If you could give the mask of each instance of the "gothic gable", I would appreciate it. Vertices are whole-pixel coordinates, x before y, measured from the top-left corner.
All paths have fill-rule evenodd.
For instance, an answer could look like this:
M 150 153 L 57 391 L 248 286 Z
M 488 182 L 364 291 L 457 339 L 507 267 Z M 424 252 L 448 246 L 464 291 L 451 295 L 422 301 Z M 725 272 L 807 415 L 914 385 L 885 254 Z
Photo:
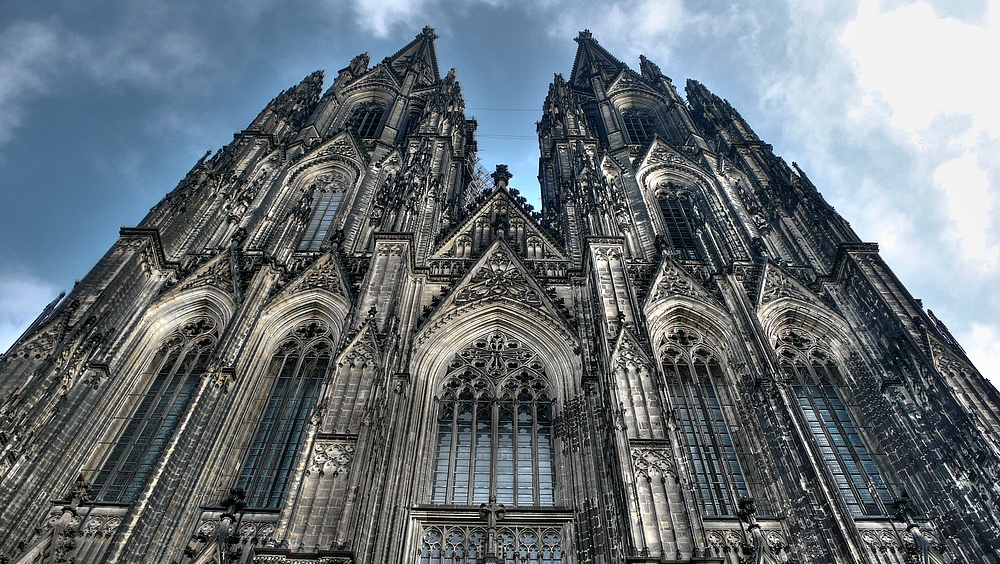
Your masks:
M 645 306 L 647 310 L 658 302 L 679 296 L 721 307 L 723 306 L 711 293 L 672 258 L 665 256 L 649 292 Z
M 691 169 L 696 169 L 700 174 L 702 167 L 680 151 L 657 136 L 645 154 L 639 158 L 635 167 L 637 178 L 643 177 L 653 170 L 666 167 L 677 167 Z
M 330 251 L 321 256 L 288 284 L 274 299 L 279 300 L 303 292 L 314 289 L 322 289 L 335 295 L 343 297 L 350 301 L 350 294 L 339 264 L 336 258 Z
M 425 327 L 435 326 L 463 311 L 470 311 L 485 305 L 501 303 L 544 316 L 557 321 L 563 331 L 568 331 L 568 327 L 554 304 L 537 281 L 504 238 L 498 238 L 483 255 L 432 315 Z
M 628 94 L 638 94 L 652 97 L 661 103 L 665 103 L 662 94 L 652 87 L 643 79 L 633 71 L 627 68 L 623 68 L 614 79 L 608 89 L 607 94 L 609 98 L 617 95 Z
M 615 343 L 611 354 L 612 364 L 617 365 L 631 365 L 649 368 L 654 365 L 642 343 L 632 327 L 626 326 L 620 333 Z
M 361 151 L 353 135 L 348 131 L 343 131 L 326 142 L 316 147 L 301 158 L 289 171 L 289 180 L 292 181 L 303 172 L 317 165 L 332 161 L 339 161 L 349 163 L 357 176 L 360 177 L 361 173 L 360 165 L 368 160 L 367 154 Z
M 380 161 L 376 164 L 376 168 L 385 169 L 394 172 L 399 170 L 403 163 L 403 159 L 398 148 L 396 148 L 390 152 Z
M 377 367 L 381 364 L 379 360 L 381 356 L 379 342 L 379 337 L 371 322 L 367 322 L 361 328 L 342 348 L 342 352 L 338 356 L 336 362 L 338 367 L 348 366 L 371 367 Z
M 399 80 L 388 64 L 383 62 L 350 83 L 345 89 L 345 93 L 369 88 L 378 89 L 385 89 L 394 92 L 398 92 L 401 85 Z
M 436 53 L 433 42 L 438 37 L 432 28 L 428 26 L 412 41 L 383 62 L 401 79 L 409 72 L 415 73 L 418 84 L 431 85 L 441 80 Z
M 229 251 L 222 251 L 180 281 L 170 289 L 168 295 L 175 295 L 185 291 L 205 286 L 214 286 L 231 296 L 235 296 L 235 285 L 233 279 L 233 268 Z
M 784 298 L 793 298 L 809 304 L 827 309 L 827 307 L 814 293 L 788 274 L 775 263 L 769 262 L 766 266 L 760 289 L 756 298 L 759 306 L 763 306 L 770 302 Z
M 491 196 L 453 230 L 438 246 L 431 258 L 470 258 L 479 256 L 483 249 L 502 233 L 517 253 L 525 259 L 534 260 L 548 259 L 559 260 L 566 260 L 566 256 L 556 243 L 521 207 L 506 190 L 496 189 Z
M 600 74 L 606 79 L 616 76 L 626 65 L 613 56 L 596 41 L 589 30 L 583 30 L 575 40 L 578 46 L 570 78 L 570 82 L 573 86 L 589 88 L 589 78 L 592 72 L 596 72 Z

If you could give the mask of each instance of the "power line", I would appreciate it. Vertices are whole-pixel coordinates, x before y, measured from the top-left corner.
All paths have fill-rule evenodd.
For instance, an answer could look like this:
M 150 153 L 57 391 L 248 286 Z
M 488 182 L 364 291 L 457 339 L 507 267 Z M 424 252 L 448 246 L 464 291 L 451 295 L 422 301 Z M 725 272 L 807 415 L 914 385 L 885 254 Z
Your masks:
M 466 110 L 471 111 L 500 111 L 523 112 L 527 112 L 540 113 L 541 109 L 528 109 L 506 108 L 466 108 Z
M 519 140 L 517 139 L 526 140 L 537 140 L 536 136 L 505 135 L 499 134 L 478 134 L 477 132 L 476 137 L 479 138 L 500 139 Z

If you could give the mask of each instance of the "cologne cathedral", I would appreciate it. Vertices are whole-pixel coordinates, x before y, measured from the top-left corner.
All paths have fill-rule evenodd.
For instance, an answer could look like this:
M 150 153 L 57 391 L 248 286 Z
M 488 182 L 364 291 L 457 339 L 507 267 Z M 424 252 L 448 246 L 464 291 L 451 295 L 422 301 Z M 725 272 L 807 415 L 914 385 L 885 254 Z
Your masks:
M 456 71 L 440 74 L 431 27 L 374 66 L 366 53 L 355 58 L 325 86 L 322 71 L 281 93 L 228 145 L 204 157 L 136 227 L 123 228 L 116 243 L 68 295 L 50 305 L 0 360 L 0 563 L 620 564 L 629 563 L 1000 563 L 1000 398 L 942 323 L 904 288 L 871 243 L 862 241 L 797 166 L 778 158 L 729 103 L 690 79 L 682 92 L 644 56 L 635 71 L 582 31 L 569 76 L 555 74 L 537 122 L 541 208 L 536 211 L 514 187 L 505 165 L 486 170 L 476 158 L 476 121 L 468 117 Z

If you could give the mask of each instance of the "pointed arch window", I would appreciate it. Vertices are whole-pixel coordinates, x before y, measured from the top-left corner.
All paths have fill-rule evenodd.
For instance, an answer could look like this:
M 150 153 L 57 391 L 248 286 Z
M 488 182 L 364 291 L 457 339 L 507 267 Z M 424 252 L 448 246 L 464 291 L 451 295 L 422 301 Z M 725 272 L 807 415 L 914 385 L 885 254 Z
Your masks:
M 434 504 L 471 505 L 488 502 L 491 495 L 495 495 L 498 502 L 518 507 L 551 506 L 555 504 L 554 454 L 552 440 L 552 402 L 547 394 L 544 364 L 536 354 L 519 341 L 499 331 L 478 339 L 457 355 L 449 366 L 444 392 L 440 400 L 431 500 Z
M 318 177 L 310 186 L 306 195 L 315 201 L 310 219 L 299 245 L 298 251 L 321 251 L 328 235 L 348 182 L 346 175 L 339 171 L 334 171 Z
M 253 437 L 237 483 L 246 492 L 247 507 L 261 509 L 279 509 L 286 492 L 294 465 L 312 409 L 330 363 L 332 346 L 327 325 L 319 321 L 312 321 L 295 329 L 290 337 L 279 345 L 270 362 L 268 377 L 272 387 Z
M 785 330 L 779 337 L 779 355 L 784 370 L 792 380 L 792 388 L 807 427 L 851 515 L 857 517 L 885 515 L 893 500 L 888 488 L 879 473 L 873 457 L 861 436 L 838 389 L 838 384 L 842 379 L 837 364 L 810 339 L 791 330 Z
M 662 194 L 659 199 L 659 205 L 666 229 L 666 235 L 672 247 L 681 259 L 694 260 L 699 259 L 698 249 L 693 233 L 693 205 L 689 197 L 685 194 L 671 194 Z
M 384 107 L 375 102 L 368 102 L 361 105 L 355 110 L 351 120 L 351 125 L 355 130 L 358 136 L 363 139 L 378 139 L 385 111 Z
M 652 113 L 645 110 L 637 108 L 629 108 L 624 111 L 622 115 L 626 133 L 631 144 L 645 144 L 652 140 L 656 133 L 656 120 Z
M 712 516 L 735 515 L 735 503 L 738 498 L 749 496 L 749 491 L 723 411 L 723 402 L 716 390 L 715 383 L 724 381 L 723 370 L 714 355 L 701 345 L 702 337 L 693 331 L 677 328 L 668 333 L 662 362 L 668 390 L 682 445 L 687 455 L 688 469 L 693 479 L 698 500 L 705 515 Z
M 198 387 L 200 377 L 205 371 L 217 338 L 216 322 L 209 317 L 201 317 L 185 325 L 165 340 L 149 365 L 148 383 L 94 479 L 93 488 L 97 502 L 132 503 L 145 486 L 155 465 L 165 450 Z

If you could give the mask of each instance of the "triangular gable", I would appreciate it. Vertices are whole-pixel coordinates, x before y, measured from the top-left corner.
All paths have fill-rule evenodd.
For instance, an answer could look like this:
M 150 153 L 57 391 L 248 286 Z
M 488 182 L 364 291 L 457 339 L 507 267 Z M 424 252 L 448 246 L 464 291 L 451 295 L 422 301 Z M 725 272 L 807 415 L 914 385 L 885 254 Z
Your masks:
M 432 326 L 437 318 L 445 315 L 451 310 L 488 302 L 506 302 L 545 313 L 553 319 L 559 320 L 565 328 L 566 323 L 557 308 L 531 273 L 504 238 L 498 238 L 488 249 L 431 316 L 426 326 Z
M 316 261 L 297 276 L 274 298 L 279 299 L 312 289 L 322 289 L 345 298 L 350 301 L 349 285 L 345 283 L 346 279 L 341 270 L 339 263 L 333 253 L 327 252 L 319 257 Z
M 758 305 L 762 306 L 770 302 L 783 298 L 793 298 L 825 309 L 829 309 L 814 293 L 793 277 L 789 275 L 775 263 L 769 261 L 765 266 L 765 270 L 757 298 Z
M 233 279 L 233 269 L 229 251 L 222 251 L 170 289 L 169 295 L 204 286 L 213 286 L 231 295 L 235 295 L 235 285 Z
M 495 210 L 498 203 L 503 205 L 510 218 L 518 218 L 523 222 L 526 240 L 534 236 L 539 238 L 543 243 L 542 253 L 544 258 L 549 259 L 566 260 L 565 253 L 550 235 L 543 230 L 522 208 L 520 204 L 514 200 L 506 190 L 498 188 L 494 190 L 493 194 L 465 219 L 452 230 L 451 234 L 440 243 L 431 258 L 455 257 L 458 240 L 468 237 L 471 242 L 475 227 L 483 217 L 492 223 Z M 479 249 L 472 249 L 471 256 L 478 256 Z
M 609 97 L 621 92 L 632 91 L 639 91 L 649 95 L 661 101 L 665 101 L 661 93 L 651 86 L 645 80 L 632 70 L 626 67 L 622 69 L 612 81 L 607 90 L 607 94 Z
M 361 151 L 356 139 L 350 131 L 343 131 L 324 143 L 318 146 L 303 156 L 295 166 L 291 176 L 292 177 L 316 162 L 325 160 L 332 156 L 338 156 L 361 163 L 366 162 L 368 158 L 365 152 Z
M 379 168 L 385 168 L 397 170 L 402 166 L 403 161 L 402 156 L 397 148 L 388 153 L 376 166 Z
M 369 319 L 361 328 L 342 348 L 342 352 L 338 356 L 336 362 L 337 366 L 371 366 L 376 367 L 380 365 L 381 352 L 378 334 Z
M 400 79 L 390 66 L 388 61 L 384 61 L 358 77 L 345 86 L 345 91 L 351 91 L 368 87 L 374 86 L 387 88 L 393 91 L 398 91 L 401 86 Z
M 574 86 L 589 87 L 588 79 L 592 66 L 596 65 L 599 70 L 609 77 L 615 77 L 626 65 L 613 56 L 596 41 L 589 30 L 583 30 L 575 40 L 578 46 L 569 82 Z
M 434 33 L 434 29 L 427 26 L 415 39 L 384 61 L 399 77 L 405 76 L 408 71 L 412 71 L 416 74 L 418 84 L 430 85 L 441 80 L 434 42 L 438 36 Z
M 657 136 L 647 150 L 645 155 L 638 159 L 638 164 L 634 169 L 638 171 L 645 168 L 663 165 L 684 165 L 702 168 L 699 164 L 693 161 L 687 156 Z
M 603 153 L 599 163 L 601 171 L 605 176 L 618 176 L 627 173 L 628 169 L 613 155 L 608 153 Z
M 637 366 L 644 366 L 650 369 L 654 364 L 649 356 L 632 328 L 626 325 L 620 333 L 615 343 L 611 354 L 612 364 L 615 365 L 622 363 L 626 364 L 631 363 Z
M 677 296 L 681 296 L 717 306 L 723 306 L 707 289 L 674 260 L 668 256 L 664 256 L 657 274 L 650 288 L 646 303 L 646 308 L 659 301 Z

